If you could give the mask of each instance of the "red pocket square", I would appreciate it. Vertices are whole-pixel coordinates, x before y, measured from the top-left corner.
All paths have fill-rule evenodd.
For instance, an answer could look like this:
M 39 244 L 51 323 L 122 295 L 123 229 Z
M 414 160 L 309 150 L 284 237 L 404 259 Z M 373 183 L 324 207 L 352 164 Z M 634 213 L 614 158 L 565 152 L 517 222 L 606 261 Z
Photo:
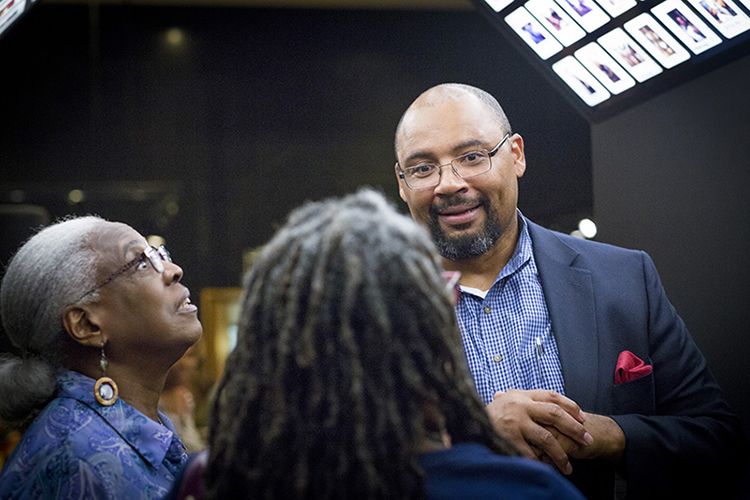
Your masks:
M 614 379 L 614 384 L 620 384 L 632 381 L 646 376 L 652 373 L 653 369 L 652 365 L 647 365 L 636 355 L 629 351 L 625 350 L 619 354 L 616 365 Z

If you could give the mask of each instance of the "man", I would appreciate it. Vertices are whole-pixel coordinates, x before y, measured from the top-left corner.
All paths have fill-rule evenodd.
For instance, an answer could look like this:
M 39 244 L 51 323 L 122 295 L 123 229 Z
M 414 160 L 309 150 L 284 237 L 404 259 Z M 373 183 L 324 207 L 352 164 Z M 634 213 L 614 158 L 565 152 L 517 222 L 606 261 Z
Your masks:
M 589 497 L 608 498 L 615 496 L 643 497 L 691 490 L 697 471 L 719 470 L 736 459 L 740 429 L 702 355 L 666 296 L 653 263 L 647 254 L 574 238 L 547 230 L 524 218 L 517 208 L 518 182 L 526 168 L 523 137 L 513 132 L 498 101 L 482 90 L 459 84 L 442 84 L 425 91 L 405 112 L 396 130 L 396 174 L 401 195 L 414 219 L 429 229 L 448 270 L 461 271 L 461 298 L 456 309 L 472 377 L 497 430 L 511 440 L 524 455 L 553 463 Z

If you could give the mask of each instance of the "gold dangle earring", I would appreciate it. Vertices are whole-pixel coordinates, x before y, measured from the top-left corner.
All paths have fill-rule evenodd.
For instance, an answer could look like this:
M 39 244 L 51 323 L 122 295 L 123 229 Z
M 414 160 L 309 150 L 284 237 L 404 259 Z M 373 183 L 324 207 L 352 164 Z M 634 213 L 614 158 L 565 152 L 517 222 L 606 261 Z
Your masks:
M 108 367 L 108 361 L 104 351 L 105 344 L 103 340 L 101 345 L 100 366 L 102 373 L 101 377 L 96 382 L 94 388 L 94 395 L 99 404 L 106 406 L 111 406 L 117 401 L 119 392 L 118 387 L 114 380 L 106 376 L 106 371 Z

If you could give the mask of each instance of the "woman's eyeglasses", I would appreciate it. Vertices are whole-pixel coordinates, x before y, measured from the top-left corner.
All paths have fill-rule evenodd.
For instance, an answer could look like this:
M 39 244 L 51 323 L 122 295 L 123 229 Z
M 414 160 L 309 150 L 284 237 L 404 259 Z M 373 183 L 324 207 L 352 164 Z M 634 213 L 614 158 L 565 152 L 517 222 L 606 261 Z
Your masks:
M 157 248 L 149 246 L 138 256 L 125 264 L 119 269 L 111 274 L 104 280 L 86 292 L 80 297 L 79 301 L 90 294 L 106 285 L 132 268 L 139 265 L 149 263 L 157 273 L 163 273 L 164 269 L 163 262 L 173 262 L 169 252 L 163 244 Z

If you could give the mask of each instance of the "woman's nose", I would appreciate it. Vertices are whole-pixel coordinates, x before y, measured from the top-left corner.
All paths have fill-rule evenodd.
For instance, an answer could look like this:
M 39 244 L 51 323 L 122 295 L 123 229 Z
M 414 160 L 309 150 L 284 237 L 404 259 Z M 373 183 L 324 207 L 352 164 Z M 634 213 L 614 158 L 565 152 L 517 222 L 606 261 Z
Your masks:
M 172 262 L 164 262 L 164 271 L 162 274 L 164 279 L 167 284 L 171 284 L 180 281 L 183 275 L 183 271 L 181 267 L 176 264 Z

